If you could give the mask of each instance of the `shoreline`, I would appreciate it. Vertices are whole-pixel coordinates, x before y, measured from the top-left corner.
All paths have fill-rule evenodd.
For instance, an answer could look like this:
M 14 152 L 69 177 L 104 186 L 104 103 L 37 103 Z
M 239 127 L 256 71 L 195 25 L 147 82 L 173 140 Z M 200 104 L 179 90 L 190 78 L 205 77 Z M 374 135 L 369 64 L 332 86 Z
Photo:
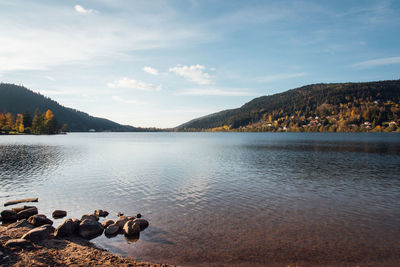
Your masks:
M 164 267 L 174 266 L 167 264 L 158 264 L 145 262 L 129 257 L 124 257 L 117 255 L 97 246 L 88 240 L 77 236 L 62 238 L 51 237 L 40 241 L 30 242 L 24 246 L 11 248 L 5 247 L 7 241 L 13 239 L 20 239 L 26 233 L 33 229 L 29 227 L 5 226 L 0 225 L 0 266 L 9 266 L 109 266 L 113 265 L 122 266 Z

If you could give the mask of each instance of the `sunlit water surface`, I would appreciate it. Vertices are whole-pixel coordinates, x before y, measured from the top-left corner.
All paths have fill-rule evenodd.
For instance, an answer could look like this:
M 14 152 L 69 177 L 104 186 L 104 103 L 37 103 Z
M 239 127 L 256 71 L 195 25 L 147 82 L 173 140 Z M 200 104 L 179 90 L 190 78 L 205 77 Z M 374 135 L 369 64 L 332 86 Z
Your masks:
M 113 252 L 153 262 L 189 265 L 216 264 L 223 263 L 228 264 L 261 265 L 274 263 L 312 262 L 316 264 L 397 261 L 400 257 L 400 134 L 388 134 L 214 133 L 84 133 L 52 136 L 0 136 L 0 202 L 28 197 L 39 197 L 39 211 L 50 216 L 53 209 L 66 209 L 69 217 L 78 217 L 99 208 L 111 212 L 107 219 L 115 219 L 118 211 L 132 216 L 139 212 L 150 221 L 150 227 L 143 232 L 137 242 L 125 240 L 123 235 L 108 239 L 104 235 L 92 241 Z M 63 220 L 56 220 L 56 226 Z

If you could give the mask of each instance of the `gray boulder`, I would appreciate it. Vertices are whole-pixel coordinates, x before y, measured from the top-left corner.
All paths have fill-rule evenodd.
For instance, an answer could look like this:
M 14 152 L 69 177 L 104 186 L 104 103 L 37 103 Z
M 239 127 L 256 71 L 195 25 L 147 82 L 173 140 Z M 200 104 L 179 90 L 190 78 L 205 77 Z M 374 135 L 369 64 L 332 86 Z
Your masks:
M 5 247 L 10 248 L 24 248 L 32 246 L 32 243 L 29 241 L 25 239 L 10 239 L 5 243 Z
M 135 219 L 134 218 L 133 222 L 138 223 L 140 227 L 141 232 L 142 231 L 148 227 L 149 226 L 149 222 L 147 220 L 139 218 Z
M 87 239 L 91 239 L 101 235 L 102 234 L 104 229 L 102 225 L 98 222 L 94 220 L 86 219 L 82 221 L 79 226 L 79 235 L 82 237 Z
M 62 237 L 71 236 L 78 232 L 79 228 L 79 220 L 75 219 L 66 219 L 63 223 L 58 226 L 55 232 L 55 236 L 58 237 Z
M 123 228 L 123 230 L 124 234 L 129 236 L 134 235 L 135 235 L 139 234 L 141 229 L 139 223 L 135 222 L 131 220 L 127 222 L 126 223 Z
M 1 213 L 2 221 L 7 222 L 9 222 L 16 221 L 18 217 L 16 212 L 12 210 L 3 210 Z
M 36 214 L 38 214 L 38 209 L 35 207 L 31 207 L 33 208 L 29 208 L 21 211 L 17 213 L 17 216 L 19 220 L 22 219 L 27 219 L 32 216 Z
M 24 210 L 35 207 L 36 206 L 28 206 L 24 205 L 24 206 L 12 208 L 11 210 L 15 211 L 17 213 L 23 210 Z
M 28 218 L 28 222 L 34 226 L 36 227 L 41 226 L 47 224 L 52 225 L 53 223 L 53 221 L 47 218 L 45 215 L 41 214 L 37 214 Z
M 93 214 L 86 214 L 81 217 L 81 221 L 87 220 L 91 220 L 98 221 L 99 219 L 99 217 Z
M 105 235 L 111 236 L 112 235 L 116 235 L 119 231 L 120 228 L 119 227 L 117 224 L 112 224 L 108 226 L 105 230 Z
M 22 219 L 24 220 L 20 220 L 7 226 L 7 228 L 18 228 L 22 227 L 33 228 L 35 227 L 29 223 L 28 222 L 26 219 Z
M 106 217 L 110 214 L 108 212 L 100 209 L 96 210 L 95 210 L 94 214 L 99 217 Z
M 54 210 L 52 214 L 52 217 L 56 219 L 65 217 L 66 215 L 67 217 L 67 212 L 63 210 Z
M 116 223 L 112 220 L 107 220 L 102 223 L 102 224 L 104 228 L 106 228 L 110 225 Z
M 34 242 L 43 240 L 51 238 L 52 235 L 55 229 L 53 226 L 49 225 L 44 225 L 39 227 L 38 227 L 31 230 L 22 236 L 22 239 L 30 240 Z

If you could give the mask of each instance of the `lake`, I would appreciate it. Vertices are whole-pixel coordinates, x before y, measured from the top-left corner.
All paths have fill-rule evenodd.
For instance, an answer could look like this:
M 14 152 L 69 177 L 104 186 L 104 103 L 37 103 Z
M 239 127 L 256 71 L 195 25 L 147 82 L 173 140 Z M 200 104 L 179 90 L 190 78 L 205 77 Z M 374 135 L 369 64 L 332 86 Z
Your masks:
M 376 265 L 400 263 L 400 134 L 359 133 L 121 133 L 72 133 L 67 135 L 45 136 L 0 136 L 0 203 L 26 197 L 39 197 L 39 212 L 50 216 L 54 209 L 66 209 L 69 217 L 80 217 L 99 208 L 111 212 L 107 219 L 115 219 L 118 211 L 132 216 L 140 212 L 150 223 L 149 228 L 142 232 L 139 240 L 126 240 L 123 235 L 108 239 L 104 235 L 92 240 L 98 245 L 118 254 L 131 256 L 146 261 L 184 265 L 247 265 L 251 266 L 275 264 L 338 265 L 361 263 Z M 56 226 L 64 219 L 55 220 Z

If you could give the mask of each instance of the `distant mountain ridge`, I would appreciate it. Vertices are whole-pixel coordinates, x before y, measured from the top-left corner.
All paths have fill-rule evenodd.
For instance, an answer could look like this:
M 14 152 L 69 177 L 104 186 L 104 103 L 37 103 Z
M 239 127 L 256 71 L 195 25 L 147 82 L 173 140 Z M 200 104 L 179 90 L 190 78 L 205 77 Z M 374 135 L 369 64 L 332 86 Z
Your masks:
M 383 129 L 389 125 L 395 129 L 400 123 L 400 111 L 399 107 L 400 99 L 400 79 L 399 80 L 385 81 L 354 83 L 313 84 L 304 86 L 281 93 L 256 98 L 239 108 L 222 111 L 194 119 L 175 128 L 179 131 L 219 130 L 242 131 L 341 131 L 372 130 L 379 126 Z
M 14 114 L 18 113 L 22 114 L 26 111 L 33 115 L 36 108 L 39 108 L 40 112 L 45 112 L 48 108 L 52 111 L 59 124 L 67 123 L 69 131 L 78 132 L 82 131 L 85 132 L 91 129 L 98 131 L 120 131 L 124 132 L 131 131 L 144 131 L 147 129 L 133 127 L 126 125 L 122 125 L 107 119 L 90 116 L 89 114 L 70 108 L 62 106 L 57 102 L 38 93 L 36 93 L 22 86 L 6 83 L 0 83 L 0 112 L 9 112 Z

